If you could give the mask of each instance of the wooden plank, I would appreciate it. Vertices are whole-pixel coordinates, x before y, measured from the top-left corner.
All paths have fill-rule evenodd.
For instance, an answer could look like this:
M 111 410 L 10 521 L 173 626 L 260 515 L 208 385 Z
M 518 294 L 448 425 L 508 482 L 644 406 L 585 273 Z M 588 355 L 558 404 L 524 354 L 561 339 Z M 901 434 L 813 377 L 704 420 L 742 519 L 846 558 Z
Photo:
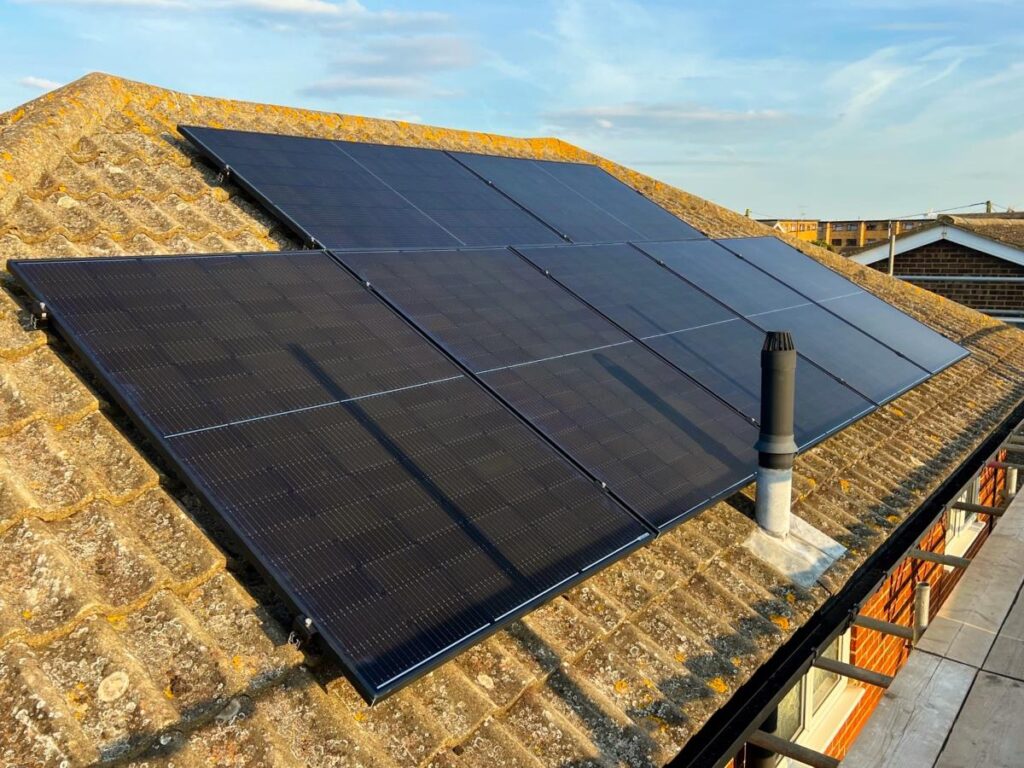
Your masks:
M 998 674 L 1024 681 L 1024 601 L 1019 594 L 1017 600 L 1000 630 L 982 669 Z
M 963 577 L 918 643 L 919 649 L 980 668 L 988 653 L 1002 624 L 1014 602 L 1018 591 L 1024 581 L 1024 564 L 1020 557 L 1021 543 L 1014 538 L 992 534 L 986 542 Z
M 817 657 L 811 666 L 878 687 L 887 688 L 891 685 L 893 678 L 884 674 L 826 657 Z
M 753 733 L 748 739 L 748 743 L 758 746 L 815 768 L 839 768 L 840 760 L 779 737 L 773 734 L 758 730 Z
M 980 672 L 949 735 L 946 745 L 935 764 L 937 768 L 958 768 L 964 766 L 984 766 L 988 768 L 1020 768 L 1024 749 L 1024 730 L 1021 726 L 1021 713 L 1024 709 L 1024 683 L 985 672 Z
M 942 748 L 944 741 L 971 686 L 975 673 L 972 667 L 915 651 L 888 689 L 842 764 L 846 768 L 919 768 L 932 765 Z

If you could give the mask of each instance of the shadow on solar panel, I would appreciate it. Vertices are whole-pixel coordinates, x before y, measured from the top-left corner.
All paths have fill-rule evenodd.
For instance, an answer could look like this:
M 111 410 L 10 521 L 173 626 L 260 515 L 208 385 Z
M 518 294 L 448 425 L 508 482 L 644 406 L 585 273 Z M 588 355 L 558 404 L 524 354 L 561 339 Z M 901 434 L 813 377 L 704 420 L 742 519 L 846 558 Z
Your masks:
M 632 550 L 652 535 L 648 529 L 356 281 L 325 253 L 309 251 L 280 254 L 12 263 L 12 270 L 37 300 L 47 303 L 53 323 L 184 480 L 220 517 L 295 613 L 309 618 L 314 631 L 339 658 L 353 684 L 370 701 L 389 694 L 510 621 Z

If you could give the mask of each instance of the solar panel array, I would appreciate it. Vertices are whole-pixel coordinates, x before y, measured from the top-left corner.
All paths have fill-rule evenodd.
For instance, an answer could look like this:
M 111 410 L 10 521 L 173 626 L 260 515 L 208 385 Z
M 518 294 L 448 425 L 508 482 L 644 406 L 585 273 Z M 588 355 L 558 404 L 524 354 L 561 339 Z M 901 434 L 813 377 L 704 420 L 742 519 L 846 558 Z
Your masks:
M 277 254 L 9 262 L 12 271 L 69 342 L 188 484 L 214 509 L 296 612 L 308 617 L 368 701 L 387 695 L 494 630 L 750 481 L 755 469 L 761 346 L 765 330 L 792 330 L 798 346 L 797 440 L 806 449 L 967 354 L 963 349 L 774 237 L 711 241 L 595 166 L 193 128 L 182 130 L 203 152 L 318 250 Z

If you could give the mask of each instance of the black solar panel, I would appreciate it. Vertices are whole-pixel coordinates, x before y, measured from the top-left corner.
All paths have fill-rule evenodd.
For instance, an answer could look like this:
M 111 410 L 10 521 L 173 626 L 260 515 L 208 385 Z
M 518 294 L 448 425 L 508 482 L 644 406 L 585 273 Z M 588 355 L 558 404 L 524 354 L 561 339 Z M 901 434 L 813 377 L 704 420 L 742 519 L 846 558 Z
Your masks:
M 774 237 L 722 240 L 722 244 L 752 263 L 908 358 L 932 373 L 938 372 L 966 355 L 966 350 L 825 266 Z
M 615 212 L 607 211 L 557 179 L 544 169 L 543 164 L 527 159 L 453 152 L 450 154 L 570 240 L 576 242 L 605 242 L 647 239 L 641 232 L 633 228 Z
M 792 332 L 797 347 L 803 355 L 876 404 L 884 403 L 927 378 L 930 373 L 898 354 L 713 241 L 690 241 L 669 243 L 644 243 L 639 246 L 654 258 L 660 260 L 676 273 L 714 296 L 763 330 L 787 330 Z
M 12 263 L 12 270 L 36 299 L 46 302 L 53 322 L 198 493 L 222 516 L 255 560 L 340 657 L 355 685 L 370 699 L 387 694 L 648 538 L 647 529 L 476 383 L 320 251 L 255 256 L 149 258 Z
M 615 178 L 594 164 L 550 161 L 534 161 L 544 170 L 570 189 L 627 225 L 638 233 L 640 239 L 685 239 L 704 238 L 703 234 L 635 190 Z
M 760 351 L 764 341 L 764 332 L 628 244 L 605 245 L 576 245 L 542 248 L 517 248 L 530 260 L 591 305 L 749 417 L 760 418 Z M 797 443 L 804 448 L 874 408 L 871 403 L 801 356 L 798 363 L 796 402 Z
M 348 142 L 334 142 L 351 157 L 426 214 L 466 246 L 504 245 L 515 243 L 557 243 L 563 241 L 554 231 L 442 151 Z
M 388 298 L 522 414 L 604 482 L 624 502 L 651 523 L 661 528 L 676 522 L 750 479 L 755 462 L 756 427 L 600 316 L 512 252 L 505 249 L 432 252 L 338 254 L 341 259 Z
M 461 244 L 458 238 L 356 161 L 335 142 L 299 137 L 193 127 L 179 127 L 182 133 L 222 169 L 230 169 L 233 179 L 251 192 L 309 242 L 336 248 L 379 248 L 453 246 Z

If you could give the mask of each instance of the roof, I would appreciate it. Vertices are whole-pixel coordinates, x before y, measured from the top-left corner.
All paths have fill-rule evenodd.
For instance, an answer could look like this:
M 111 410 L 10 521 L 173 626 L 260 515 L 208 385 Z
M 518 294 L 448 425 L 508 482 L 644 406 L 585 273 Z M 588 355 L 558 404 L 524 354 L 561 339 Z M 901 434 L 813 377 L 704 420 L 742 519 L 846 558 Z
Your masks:
M 287 616 L 264 583 L 224 545 L 216 520 L 165 473 L 116 409 L 84 378 L 60 341 L 31 328 L 20 295 L 8 279 L 0 293 L 0 663 L 0 764 L 76 765 L 121 760 L 135 765 L 444 766 L 656 765 L 666 762 L 848 577 L 1024 396 L 1024 335 L 956 304 L 804 243 L 788 241 L 972 350 L 973 355 L 797 459 L 795 513 L 849 548 L 813 589 L 800 589 L 741 546 L 754 527 L 743 503 L 720 503 L 478 645 L 394 696 L 369 709 L 328 659 L 313 668 L 287 641 Z M 292 236 L 198 158 L 174 128 L 181 123 L 595 162 L 710 236 L 765 235 L 773 230 L 713 204 L 555 139 L 519 139 L 193 96 L 95 73 L 0 118 L 0 258 L 268 250 L 299 246 Z
M 896 253 L 903 253 L 945 239 L 1016 264 L 1024 265 L 1024 213 L 1005 213 L 998 214 L 941 215 L 933 223 L 901 233 L 896 237 Z M 888 257 L 888 241 L 847 252 L 850 258 L 861 264 L 872 264 Z
M 1024 213 L 1011 213 L 997 214 L 972 214 L 941 216 L 939 219 L 992 240 L 1024 249 Z

